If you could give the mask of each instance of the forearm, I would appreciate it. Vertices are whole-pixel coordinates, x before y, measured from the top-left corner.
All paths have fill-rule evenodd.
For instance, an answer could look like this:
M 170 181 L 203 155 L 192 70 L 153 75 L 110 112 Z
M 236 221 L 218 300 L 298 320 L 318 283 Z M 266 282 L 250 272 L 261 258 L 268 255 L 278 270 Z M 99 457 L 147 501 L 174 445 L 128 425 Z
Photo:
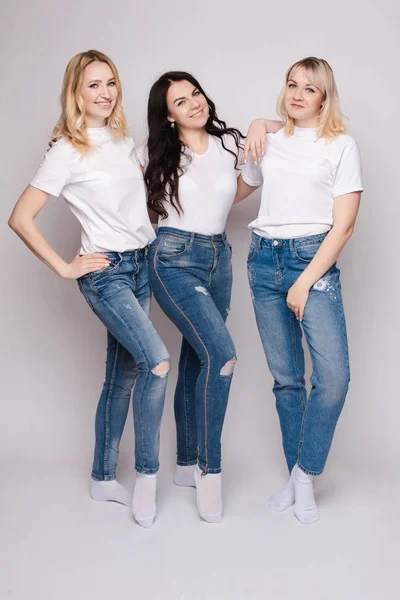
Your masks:
M 21 239 L 26 245 L 40 260 L 61 277 L 64 277 L 67 266 L 67 264 L 51 247 L 40 232 L 33 220 L 27 220 L 19 219 L 18 216 L 12 215 L 8 223 L 11 228 Z
M 345 245 L 352 235 L 353 230 L 353 226 L 346 228 L 333 226 L 324 240 L 314 258 L 298 279 L 297 281 L 305 286 L 309 289 L 331 268 L 338 258 Z
M 259 186 L 251 186 L 244 182 L 244 181 L 241 174 L 238 178 L 237 181 L 237 189 L 235 197 L 233 204 L 237 204 L 239 202 L 243 200 L 253 193 L 253 192 L 257 190 Z

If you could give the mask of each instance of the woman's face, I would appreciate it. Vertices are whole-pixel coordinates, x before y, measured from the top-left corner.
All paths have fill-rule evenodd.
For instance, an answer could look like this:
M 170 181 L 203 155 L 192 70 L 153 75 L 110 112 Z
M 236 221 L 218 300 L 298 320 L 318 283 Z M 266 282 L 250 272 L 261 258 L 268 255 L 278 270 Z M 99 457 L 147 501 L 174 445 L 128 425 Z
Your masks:
M 172 123 L 176 123 L 180 130 L 189 129 L 199 129 L 204 128 L 207 122 L 209 114 L 209 109 L 207 101 L 205 97 L 193 84 L 186 80 L 181 81 L 172 82 L 167 92 L 166 100 L 168 109 L 168 120 Z
M 284 105 L 288 115 L 295 120 L 295 125 L 302 127 L 317 127 L 319 114 L 323 100 L 323 94 L 320 89 L 310 82 L 308 77 L 304 68 L 300 67 L 292 74 L 286 85 L 284 96 Z
M 118 92 L 114 76 L 112 71 L 108 64 L 98 61 L 94 61 L 85 67 L 80 92 L 84 103 L 85 113 L 85 123 L 87 127 L 100 127 L 104 126 L 106 120 L 111 114 L 115 106 L 118 96 Z

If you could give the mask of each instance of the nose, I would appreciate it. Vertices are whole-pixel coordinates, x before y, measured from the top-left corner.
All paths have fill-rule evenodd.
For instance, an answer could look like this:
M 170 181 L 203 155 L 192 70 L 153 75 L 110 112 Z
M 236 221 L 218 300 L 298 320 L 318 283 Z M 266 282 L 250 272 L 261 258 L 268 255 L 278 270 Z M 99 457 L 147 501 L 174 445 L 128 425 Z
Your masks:
M 293 98 L 294 100 L 303 101 L 303 92 L 301 91 L 299 87 L 298 86 L 295 90 L 295 92 Z
M 106 100 L 109 101 L 111 98 L 110 90 L 108 86 L 103 86 L 100 91 L 100 96 Z
M 200 104 L 197 98 L 195 96 L 192 100 L 192 102 L 191 106 L 192 110 L 193 110 L 199 107 L 200 105 Z

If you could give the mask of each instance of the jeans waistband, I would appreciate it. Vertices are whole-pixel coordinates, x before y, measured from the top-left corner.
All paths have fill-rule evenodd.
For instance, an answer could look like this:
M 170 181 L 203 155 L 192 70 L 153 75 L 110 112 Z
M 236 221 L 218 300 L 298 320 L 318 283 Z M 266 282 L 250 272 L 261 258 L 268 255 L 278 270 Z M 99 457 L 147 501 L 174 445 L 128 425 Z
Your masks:
M 162 227 L 164 226 L 158 228 L 157 233 L 159 235 L 166 236 L 174 238 L 185 241 L 190 241 L 195 244 L 206 245 L 226 245 L 227 241 L 227 237 L 225 232 L 221 233 L 222 234 L 208 235 L 200 234 L 179 229 L 170 227 Z
M 322 242 L 326 237 L 328 232 L 304 237 L 279 239 L 281 238 L 265 238 L 253 232 L 252 235 L 252 240 L 257 243 L 259 248 L 264 247 L 279 247 L 288 248 L 291 250 L 300 246 L 304 246 L 317 244 Z
M 108 256 L 109 259 L 114 260 L 123 260 L 142 259 L 147 256 L 149 247 L 147 245 L 146 247 L 128 251 L 121 252 L 109 251 L 103 253 Z

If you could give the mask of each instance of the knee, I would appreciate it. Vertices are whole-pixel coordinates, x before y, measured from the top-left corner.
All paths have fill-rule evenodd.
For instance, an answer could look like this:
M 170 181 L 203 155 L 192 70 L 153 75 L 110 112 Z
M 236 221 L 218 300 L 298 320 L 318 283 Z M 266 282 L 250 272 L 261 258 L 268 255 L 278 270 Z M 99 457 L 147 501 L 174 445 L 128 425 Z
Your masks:
M 350 376 L 348 370 L 344 369 L 340 369 L 330 373 L 326 373 L 322 376 L 318 377 L 314 386 L 320 389 L 324 403 L 328 405 L 333 405 L 342 403 L 347 393 L 350 380 Z
M 220 371 L 220 375 L 228 377 L 233 375 L 234 370 L 237 360 L 235 357 L 225 362 Z
M 163 378 L 167 376 L 170 370 L 171 365 L 171 361 L 169 360 L 165 360 L 156 365 L 151 371 L 154 375 L 158 377 Z

